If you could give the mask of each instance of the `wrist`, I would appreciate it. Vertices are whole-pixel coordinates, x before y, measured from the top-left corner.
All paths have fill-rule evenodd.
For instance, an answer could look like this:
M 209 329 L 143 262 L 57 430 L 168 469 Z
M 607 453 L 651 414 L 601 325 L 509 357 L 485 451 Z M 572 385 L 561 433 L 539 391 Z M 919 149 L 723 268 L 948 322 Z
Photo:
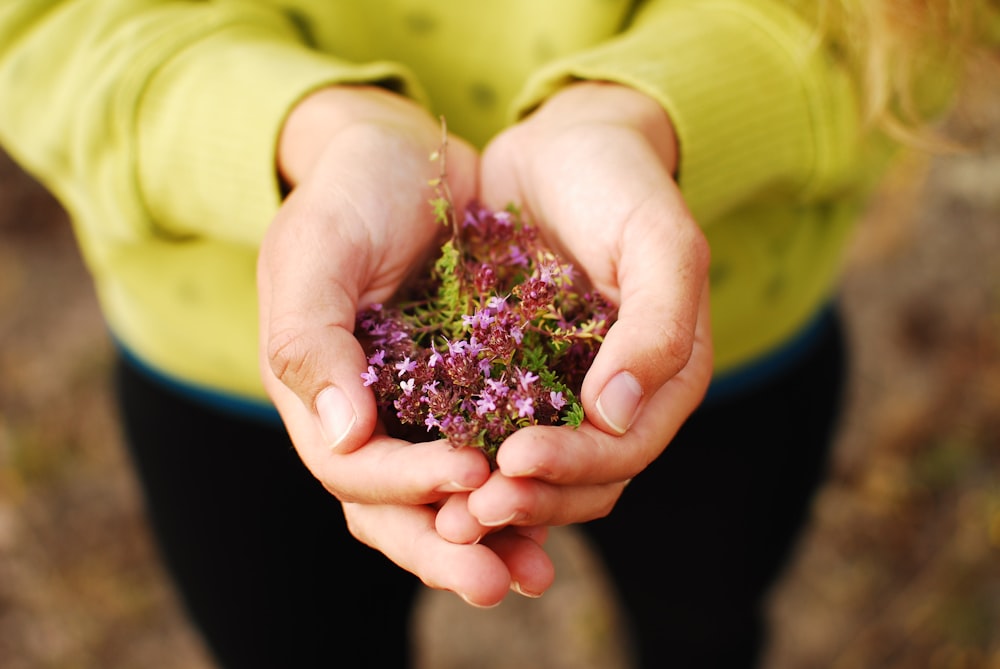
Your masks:
M 633 88 L 612 82 L 596 81 L 580 81 L 565 87 L 548 99 L 533 115 L 542 120 L 550 120 L 565 126 L 580 123 L 602 123 L 626 126 L 641 134 L 653 148 L 670 174 L 676 174 L 679 150 L 678 142 L 672 121 L 665 110 L 656 100 Z
M 303 98 L 288 114 L 280 132 L 276 154 L 276 167 L 283 182 L 292 188 L 299 183 L 311 172 L 332 139 L 347 127 L 360 123 L 398 122 L 411 117 L 415 111 L 424 112 L 416 103 L 400 95 L 376 86 L 356 85 L 336 85 L 317 90 Z

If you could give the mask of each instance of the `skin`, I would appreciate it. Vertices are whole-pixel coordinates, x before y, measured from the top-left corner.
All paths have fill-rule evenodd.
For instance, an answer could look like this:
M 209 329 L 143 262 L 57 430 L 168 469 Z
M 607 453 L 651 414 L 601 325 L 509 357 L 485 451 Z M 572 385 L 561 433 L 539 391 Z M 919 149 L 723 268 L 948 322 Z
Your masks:
M 476 196 L 494 209 L 516 201 L 544 231 L 547 242 L 583 269 L 596 288 L 620 305 L 620 315 L 586 378 L 581 397 L 588 420 L 579 428 L 532 428 L 519 431 L 500 448 L 498 471 L 491 473 L 483 454 L 439 441 L 412 445 L 386 436 L 378 423 L 373 395 L 358 381 L 368 362 L 352 332 L 356 311 L 374 302 L 386 301 L 440 244 L 443 231 L 430 217 L 428 180 L 438 175 L 428 156 L 441 145 L 441 124 L 414 103 L 376 87 L 327 88 L 305 98 L 286 120 L 278 147 L 278 169 L 292 190 L 261 245 L 258 268 L 262 375 L 303 463 L 342 504 L 351 534 L 434 587 L 453 591 L 475 606 L 496 606 L 510 589 L 532 597 L 545 592 L 555 575 L 543 547 L 547 527 L 590 520 L 610 513 L 628 481 L 655 459 L 703 397 L 711 372 L 707 282 L 708 248 L 672 181 L 678 154 L 672 126 L 659 105 L 642 94 L 614 84 L 582 83 L 565 88 L 523 121 L 497 137 L 480 157 L 460 138 L 448 138 L 448 185 L 459 208 Z
M 498 454 L 499 471 L 463 501 L 451 499 L 438 515 L 438 532 L 452 541 L 466 541 L 486 529 L 511 524 L 559 525 L 595 519 L 609 514 L 627 482 L 657 457 L 704 395 L 711 373 L 707 278 L 709 254 L 704 236 L 687 211 L 673 177 L 677 164 L 677 143 L 670 121 L 660 105 L 643 94 L 618 85 L 588 82 L 567 87 L 524 121 L 498 136 L 485 150 L 482 161 L 482 196 L 489 207 L 514 200 L 544 227 L 547 243 L 584 270 L 593 286 L 620 306 L 620 312 L 585 380 L 581 396 L 588 421 L 579 429 L 540 427 L 521 430 L 505 441 Z M 622 372 L 632 376 L 643 390 L 637 417 L 608 421 L 600 403 L 613 379 Z

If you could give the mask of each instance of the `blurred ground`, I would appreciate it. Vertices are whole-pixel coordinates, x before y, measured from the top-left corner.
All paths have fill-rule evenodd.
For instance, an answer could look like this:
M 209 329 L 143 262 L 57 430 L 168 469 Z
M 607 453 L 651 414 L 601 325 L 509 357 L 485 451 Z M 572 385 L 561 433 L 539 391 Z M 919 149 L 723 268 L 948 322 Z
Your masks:
M 949 125 L 975 151 L 940 158 L 912 155 L 892 175 L 874 201 L 851 255 L 843 292 L 855 369 L 850 404 L 831 476 L 815 505 L 813 523 L 772 605 L 777 635 L 764 669 L 1000 669 L 1000 89 L 990 84 L 972 92 Z M 120 446 L 106 375 L 110 349 L 89 283 L 61 210 L 41 189 L 0 154 L 0 667 L 7 669 L 207 669 L 211 666 L 165 583 L 147 534 L 137 489 Z M 553 538 L 561 575 L 552 591 L 536 602 L 512 599 L 490 612 L 473 611 L 448 594 L 428 592 L 414 620 L 424 669 L 536 667 L 579 669 L 624 667 L 612 604 L 598 570 L 576 534 L 564 530 Z M 486 628 L 505 645 L 486 653 Z

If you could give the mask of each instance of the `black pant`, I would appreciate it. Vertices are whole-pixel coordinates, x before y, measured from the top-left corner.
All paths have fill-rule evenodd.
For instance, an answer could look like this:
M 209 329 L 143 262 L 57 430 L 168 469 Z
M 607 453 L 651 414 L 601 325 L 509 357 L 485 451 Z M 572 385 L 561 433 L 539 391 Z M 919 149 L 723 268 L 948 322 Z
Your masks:
M 408 646 L 406 628 L 419 581 L 348 535 L 340 507 L 303 466 L 283 431 L 206 408 L 164 388 L 123 362 L 118 366 L 118 386 L 128 442 L 145 491 L 150 518 L 166 562 L 194 622 L 224 667 L 238 669 L 285 667 L 406 667 Z M 610 517 L 585 525 L 621 591 L 644 668 L 752 667 L 765 637 L 760 612 L 761 601 L 783 565 L 806 518 L 809 502 L 822 477 L 837 413 L 845 367 L 841 332 L 834 322 L 804 358 L 783 373 L 740 397 L 700 407 L 660 458 L 631 483 Z

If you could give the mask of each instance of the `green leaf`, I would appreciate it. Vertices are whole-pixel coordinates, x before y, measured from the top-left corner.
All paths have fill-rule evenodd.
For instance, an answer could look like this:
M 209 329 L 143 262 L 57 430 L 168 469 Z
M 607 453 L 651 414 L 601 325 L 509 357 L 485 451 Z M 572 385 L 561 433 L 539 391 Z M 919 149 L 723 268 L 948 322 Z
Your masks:
M 446 197 L 437 197 L 430 200 L 435 220 L 444 225 L 451 225 L 451 212 L 452 206 Z
M 577 402 L 573 402 L 566 411 L 562 419 L 564 424 L 577 428 L 581 425 L 585 417 L 582 405 Z

